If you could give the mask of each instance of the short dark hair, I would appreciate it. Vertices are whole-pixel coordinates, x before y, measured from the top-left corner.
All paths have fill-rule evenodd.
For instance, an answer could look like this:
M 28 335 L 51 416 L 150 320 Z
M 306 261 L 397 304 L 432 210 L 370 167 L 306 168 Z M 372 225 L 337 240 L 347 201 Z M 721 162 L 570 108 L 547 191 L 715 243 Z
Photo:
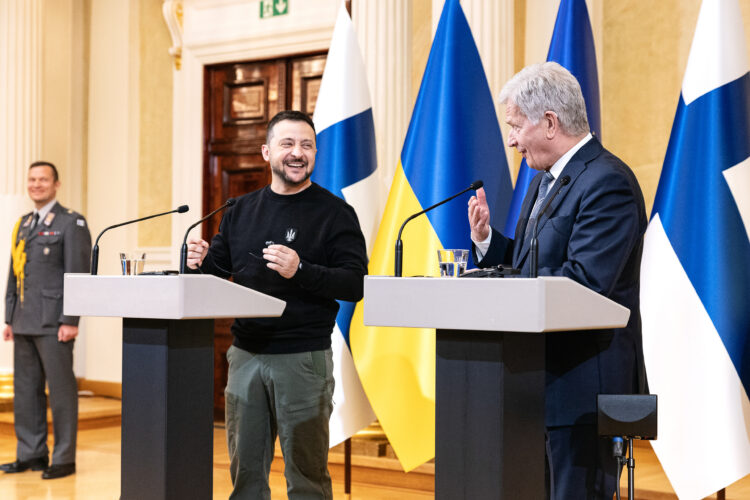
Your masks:
M 276 114 L 269 122 L 267 128 L 267 133 L 266 142 L 268 143 L 272 137 L 272 130 L 277 123 L 287 120 L 292 121 L 299 121 L 307 123 L 312 129 L 315 134 L 315 127 L 313 121 L 307 113 L 295 110 L 283 110 Z
M 59 176 L 58 171 L 54 164 L 50 162 L 44 161 L 35 161 L 37 162 L 33 162 L 29 167 L 29 171 L 32 168 L 42 166 L 47 166 L 51 168 L 53 172 L 54 181 L 56 182 L 59 181 Z

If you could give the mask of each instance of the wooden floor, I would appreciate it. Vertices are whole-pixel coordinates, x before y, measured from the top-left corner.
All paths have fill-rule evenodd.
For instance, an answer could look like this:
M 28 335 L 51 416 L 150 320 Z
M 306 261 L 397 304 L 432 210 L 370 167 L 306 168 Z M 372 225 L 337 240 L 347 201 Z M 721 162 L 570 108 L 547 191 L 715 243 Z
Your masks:
M 78 439 L 77 473 L 66 478 L 42 481 L 39 472 L 27 472 L 19 474 L 0 474 L 0 500 L 79 499 L 83 500 L 118 499 L 120 491 L 120 424 L 113 424 L 112 415 L 119 413 L 120 401 L 103 398 L 81 398 L 81 421 Z M 355 455 L 351 498 L 365 500 L 419 500 L 433 498 L 432 485 L 434 466 L 428 463 L 409 475 L 400 472 L 397 462 L 392 458 L 362 457 Z M 636 448 L 636 499 L 677 499 L 649 445 L 645 444 Z M 230 494 L 229 461 L 223 428 L 219 425 L 214 430 L 214 499 L 226 499 Z M 12 430 L 12 414 L 0 412 L 0 464 L 15 460 L 15 440 Z M 342 455 L 333 449 L 329 466 L 332 473 L 335 499 L 344 499 Z M 271 477 L 272 499 L 286 499 L 282 462 L 278 458 L 274 463 Z M 726 489 L 726 499 L 750 499 L 750 476 Z M 627 480 L 624 476 L 622 490 L 625 499 Z

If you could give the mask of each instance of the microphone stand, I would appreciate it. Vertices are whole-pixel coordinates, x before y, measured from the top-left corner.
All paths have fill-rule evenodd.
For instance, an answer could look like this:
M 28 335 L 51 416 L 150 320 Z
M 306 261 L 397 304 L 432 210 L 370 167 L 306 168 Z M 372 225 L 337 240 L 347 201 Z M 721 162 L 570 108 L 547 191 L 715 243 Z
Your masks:
M 235 204 L 236 200 L 233 198 L 229 198 L 223 205 L 218 208 L 188 227 L 184 235 L 180 253 L 180 265 L 179 274 L 185 274 L 187 271 L 187 246 L 186 242 L 189 232 L 195 227 L 219 212 Z
M 537 215 L 532 226 L 532 238 L 530 244 L 530 278 L 538 278 L 538 222 L 541 217 L 546 211 L 552 202 L 562 189 L 566 185 L 570 182 L 570 177 L 566 175 L 560 179 L 560 182 L 556 190 Z
M 402 232 L 406 224 L 411 220 L 465 193 L 471 190 L 475 190 L 483 187 L 483 182 L 479 180 L 473 183 L 467 188 L 460 192 L 423 210 L 408 217 L 402 224 L 399 230 L 395 247 L 394 277 L 402 277 L 403 245 L 401 238 Z
M 98 269 L 99 246 L 98 241 L 105 232 L 111 229 L 126 225 L 143 221 L 177 212 L 178 213 L 186 213 L 189 209 L 188 205 L 182 205 L 176 209 L 165 212 L 144 217 L 110 226 L 101 231 L 95 241 L 95 243 L 92 249 L 91 262 L 91 275 L 97 275 Z

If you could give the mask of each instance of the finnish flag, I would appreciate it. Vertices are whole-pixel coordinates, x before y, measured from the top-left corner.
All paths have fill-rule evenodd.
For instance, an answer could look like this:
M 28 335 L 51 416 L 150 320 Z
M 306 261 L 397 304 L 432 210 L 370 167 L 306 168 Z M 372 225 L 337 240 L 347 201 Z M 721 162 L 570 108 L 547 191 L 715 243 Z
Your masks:
M 334 30 L 313 118 L 317 132 L 317 158 L 312 180 L 347 201 L 356 211 L 366 242 L 369 256 L 380 216 L 382 188 L 377 169 L 373 115 L 364 65 L 350 17 L 342 3 Z M 332 337 L 335 386 L 333 398 L 334 406 L 330 422 L 330 446 L 336 445 L 371 423 L 376 417 L 366 397 L 354 365 L 349 344 L 349 330 L 355 303 L 339 301 L 340 307 Z
M 742 16 L 737 0 L 703 0 L 683 81 L 682 90 L 645 240 L 641 277 L 641 306 L 645 362 L 651 392 L 659 396 L 659 437 L 652 445 L 677 495 L 682 499 L 701 499 L 750 473 L 750 264 L 750 77 Z

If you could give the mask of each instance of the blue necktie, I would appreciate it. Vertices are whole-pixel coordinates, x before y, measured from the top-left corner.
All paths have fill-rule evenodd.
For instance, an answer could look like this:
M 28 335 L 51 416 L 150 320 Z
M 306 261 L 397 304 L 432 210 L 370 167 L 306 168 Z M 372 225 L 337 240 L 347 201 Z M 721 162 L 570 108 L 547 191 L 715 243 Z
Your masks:
M 537 193 L 537 198 L 532 210 L 526 227 L 525 236 L 525 240 L 528 240 L 531 236 L 531 230 L 544 201 L 547 195 L 549 184 L 554 181 L 554 176 L 549 171 L 545 171 Z

